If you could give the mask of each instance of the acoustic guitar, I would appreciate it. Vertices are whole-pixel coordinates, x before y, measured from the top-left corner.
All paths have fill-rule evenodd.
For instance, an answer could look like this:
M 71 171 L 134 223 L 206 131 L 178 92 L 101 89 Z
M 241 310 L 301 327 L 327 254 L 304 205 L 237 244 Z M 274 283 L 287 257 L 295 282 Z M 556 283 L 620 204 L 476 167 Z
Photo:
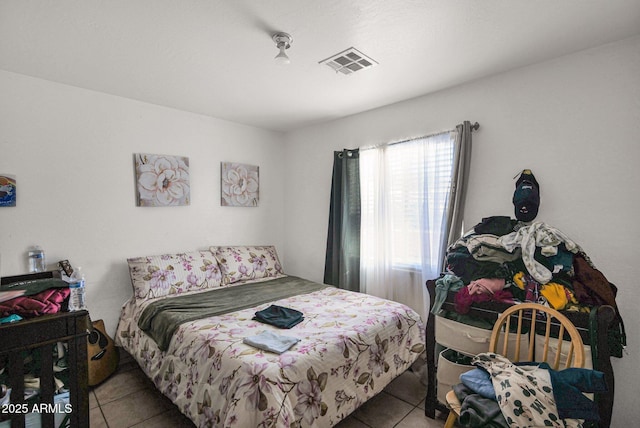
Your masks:
M 119 361 L 119 355 L 118 350 L 115 346 L 113 341 L 106 332 L 103 320 L 93 321 L 87 338 L 88 374 L 88 385 L 93 386 L 102 382 L 116 371 Z

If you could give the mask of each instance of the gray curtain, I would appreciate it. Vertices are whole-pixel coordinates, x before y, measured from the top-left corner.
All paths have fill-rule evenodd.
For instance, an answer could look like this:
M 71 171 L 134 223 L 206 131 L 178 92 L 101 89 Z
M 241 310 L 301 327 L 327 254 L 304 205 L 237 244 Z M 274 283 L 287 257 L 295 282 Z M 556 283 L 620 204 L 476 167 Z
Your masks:
M 443 242 L 443 252 L 440 254 L 446 254 L 446 249 L 463 235 L 463 217 L 471 158 L 472 144 L 472 126 L 469 121 L 465 121 L 461 124 L 456 126 L 457 135 L 454 152 L 451 193 L 449 200 L 447 211 L 447 223 L 446 227 L 447 235 Z M 443 269 L 447 261 L 443 260 Z
M 360 287 L 360 194 L 359 149 L 351 150 L 346 149 L 334 152 L 334 159 L 326 255 L 324 278 L 325 283 L 349 290 L 359 291 Z

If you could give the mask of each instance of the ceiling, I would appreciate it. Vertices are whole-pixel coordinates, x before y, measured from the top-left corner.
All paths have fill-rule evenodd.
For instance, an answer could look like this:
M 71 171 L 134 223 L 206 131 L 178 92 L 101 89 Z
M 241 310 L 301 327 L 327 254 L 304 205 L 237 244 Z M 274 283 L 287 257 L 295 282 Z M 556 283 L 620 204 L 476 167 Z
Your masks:
M 286 131 L 334 119 L 423 95 L 482 77 L 640 34 L 640 0 L 155 0 L 0 0 L 0 69 L 96 91 L 278 131 Z M 353 46 L 379 63 L 376 67 L 345 76 L 318 62 Z M 270 36 L 279 30 L 292 34 L 294 43 L 287 51 L 292 63 L 284 67 L 273 60 L 278 51 Z

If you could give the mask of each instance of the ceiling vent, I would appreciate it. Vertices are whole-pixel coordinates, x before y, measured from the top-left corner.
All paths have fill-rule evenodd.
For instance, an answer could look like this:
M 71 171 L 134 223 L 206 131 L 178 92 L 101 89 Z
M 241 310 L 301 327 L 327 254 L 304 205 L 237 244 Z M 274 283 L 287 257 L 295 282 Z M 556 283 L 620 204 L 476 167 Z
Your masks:
M 356 49 L 352 47 L 339 53 L 319 62 L 321 64 L 325 64 L 335 71 L 347 75 L 370 68 L 378 64 L 377 62 Z

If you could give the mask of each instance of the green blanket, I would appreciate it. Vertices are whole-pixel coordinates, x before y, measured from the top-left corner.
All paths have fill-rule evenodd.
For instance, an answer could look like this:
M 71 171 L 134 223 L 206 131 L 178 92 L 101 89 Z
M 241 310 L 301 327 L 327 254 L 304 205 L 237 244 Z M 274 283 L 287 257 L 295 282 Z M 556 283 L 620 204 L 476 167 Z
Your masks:
M 0 301 L 1 301 L 20 296 L 29 296 L 34 295 L 51 288 L 67 288 L 69 284 L 58 278 L 47 278 L 43 279 L 32 279 L 15 282 L 8 284 L 0 285 Z M 5 299 L 4 296 L 11 296 Z
M 166 351 L 174 333 L 182 323 L 213 316 L 221 315 L 289 297 L 302 294 L 307 294 L 328 287 L 327 285 L 316 283 L 298 277 L 288 276 L 263 282 L 251 283 L 165 299 L 154 302 L 145 308 L 138 322 L 138 326 L 154 340 L 162 351 Z

